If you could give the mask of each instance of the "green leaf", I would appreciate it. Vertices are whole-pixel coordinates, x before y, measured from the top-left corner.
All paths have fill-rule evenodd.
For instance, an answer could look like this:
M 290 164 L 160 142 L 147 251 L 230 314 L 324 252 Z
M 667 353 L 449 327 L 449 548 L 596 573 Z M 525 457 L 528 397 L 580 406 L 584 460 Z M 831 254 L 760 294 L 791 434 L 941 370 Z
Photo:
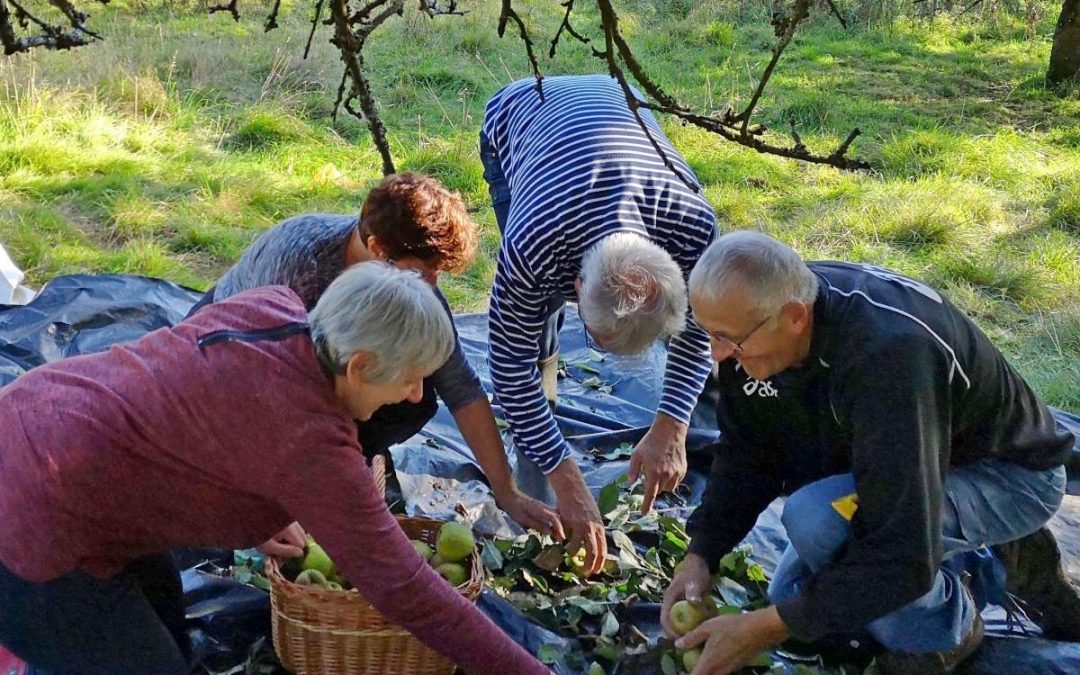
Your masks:
M 612 662 L 619 661 L 619 652 L 617 647 L 615 641 L 608 637 L 600 636 L 597 640 L 594 649 L 594 655 Z
M 494 571 L 502 569 L 505 561 L 502 553 L 496 543 L 488 539 L 482 540 L 481 557 L 484 566 L 488 569 Z
M 542 644 L 537 651 L 537 659 L 547 665 L 557 664 L 560 650 L 558 646 L 551 644 Z
M 667 652 L 663 654 L 661 661 L 661 669 L 664 675 L 678 675 L 680 669 L 676 666 L 675 661 L 671 653 Z
M 607 603 L 590 599 L 580 596 L 568 598 L 563 602 L 569 605 L 577 607 L 589 615 L 597 616 L 605 612 L 607 608 Z
M 752 581 L 763 583 L 767 583 L 768 579 L 762 567 L 757 564 L 750 564 L 747 569 L 747 578 Z
M 562 566 L 566 553 L 562 544 L 556 544 L 547 547 L 540 553 L 532 559 L 533 563 L 542 570 L 549 572 L 553 572 Z
M 601 513 L 605 517 L 617 507 L 619 503 L 620 486 L 619 481 L 615 481 L 604 486 L 600 491 L 598 498 L 598 506 Z
M 620 625 L 614 614 L 610 610 L 605 614 L 601 628 L 601 635 L 608 637 L 614 637 L 619 631 Z

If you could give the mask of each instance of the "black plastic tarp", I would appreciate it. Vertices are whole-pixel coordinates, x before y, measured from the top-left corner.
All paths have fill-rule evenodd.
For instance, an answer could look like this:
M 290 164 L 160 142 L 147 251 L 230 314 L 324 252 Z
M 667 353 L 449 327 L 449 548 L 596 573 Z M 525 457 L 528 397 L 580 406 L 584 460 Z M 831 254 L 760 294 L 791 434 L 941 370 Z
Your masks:
M 123 275 L 72 275 L 51 280 L 28 306 L 0 306 L 0 387 L 32 367 L 64 357 L 100 351 L 180 320 L 200 294 L 166 281 Z M 602 460 L 588 451 L 592 448 L 606 449 L 639 439 L 652 420 L 660 388 L 664 355 L 661 347 L 640 358 L 603 357 L 587 350 L 575 311 L 570 306 L 561 339 L 566 375 L 560 382 L 556 416 L 594 493 L 627 470 L 627 460 Z M 480 472 L 447 411 L 443 408 L 422 434 L 391 450 L 409 513 L 449 519 L 458 501 L 468 506 L 481 531 L 509 537 L 521 531 L 496 508 Z M 263 592 L 204 571 L 206 564 L 184 570 L 183 577 L 192 637 L 205 664 L 216 670 L 224 664 L 243 661 L 248 647 L 269 629 L 269 604 Z M 990 608 L 985 614 L 990 637 L 967 669 L 973 673 L 1080 673 L 1080 644 L 1056 643 L 1011 633 L 1000 610 Z M 708 465 L 707 447 L 717 436 L 709 404 L 704 401 L 695 413 L 688 444 L 690 469 L 681 499 L 660 506 L 691 508 L 700 498 Z M 573 642 L 534 624 L 505 601 L 486 591 L 479 606 L 509 634 L 535 653 L 545 643 L 569 650 Z M 747 540 L 755 559 L 769 572 L 786 544 L 778 501 L 763 514 Z M 1080 496 L 1070 496 L 1051 524 L 1063 546 L 1066 566 L 1074 581 L 1080 583 Z M 468 314 L 455 319 L 464 348 L 488 389 L 486 316 Z M 657 635 L 658 609 L 654 604 L 636 607 L 634 621 L 646 634 Z M 1070 495 L 1080 495 L 1080 449 L 1070 468 Z M 1080 418 L 1055 410 L 1058 421 L 1080 437 Z

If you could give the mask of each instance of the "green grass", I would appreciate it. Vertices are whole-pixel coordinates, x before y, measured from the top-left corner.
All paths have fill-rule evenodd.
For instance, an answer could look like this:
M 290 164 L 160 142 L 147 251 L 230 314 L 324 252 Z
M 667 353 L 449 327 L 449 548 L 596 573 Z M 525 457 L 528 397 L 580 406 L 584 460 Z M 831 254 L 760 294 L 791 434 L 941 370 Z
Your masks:
M 1080 411 L 1080 145 L 1080 96 L 1047 91 L 1041 85 L 1055 13 L 1049 12 L 1030 41 L 1023 22 L 1000 15 L 988 20 L 897 21 L 843 30 L 825 14 L 816 14 L 790 46 L 757 109 L 773 141 L 784 143 L 792 121 L 809 147 L 827 153 L 855 126 L 863 130 L 854 151 L 875 164 L 875 172 L 856 175 L 746 151 L 694 128 L 662 119 L 667 132 L 698 173 L 723 228 L 761 228 L 791 243 L 807 257 L 872 261 L 936 283 L 977 320 L 1052 404 Z M 330 118 L 341 66 L 326 27 L 319 27 L 309 60 L 302 60 L 308 3 L 285 3 L 280 30 L 263 33 L 264 8 L 251 6 L 238 24 L 220 14 L 208 18 L 173 2 L 171 11 L 129 2 L 94 9 L 104 43 L 66 53 L 35 52 L 0 60 L 0 239 L 37 286 L 57 274 L 82 271 L 148 273 L 197 287 L 208 287 L 259 233 L 283 217 L 310 211 L 355 212 L 381 172 L 365 123 L 346 115 Z M 476 3 L 464 17 L 425 18 L 411 9 L 376 32 L 367 57 L 398 168 L 427 171 L 462 193 L 483 231 L 482 255 L 469 271 L 443 283 L 456 309 L 475 310 L 485 307 L 498 239 L 475 146 L 485 101 L 499 86 L 530 73 L 520 41 L 511 29 L 502 40 L 496 36 L 497 3 Z M 668 91 L 705 112 L 745 105 L 775 42 L 761 3 L 622 0 L 618 4 L 625 34 L 655 79 Z M 597 72 L 602 67 L 581 44 L 563 41 L 555 58 L 541 63 L 548 74 Z M 558 2 L 520 2 L 541 54 L 562 17 Z M 576 26 L 588 37 L 598 38 L 594 8 L 580 10 Z

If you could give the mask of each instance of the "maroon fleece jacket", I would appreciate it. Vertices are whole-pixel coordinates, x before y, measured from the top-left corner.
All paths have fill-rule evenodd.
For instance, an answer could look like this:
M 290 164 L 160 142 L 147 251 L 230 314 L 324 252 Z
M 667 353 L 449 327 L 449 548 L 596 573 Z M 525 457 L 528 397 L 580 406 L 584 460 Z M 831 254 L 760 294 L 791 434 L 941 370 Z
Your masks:
M 302 301 L 285 287 L 267 287 L 243 293 L 209 307 L 175 327 L 157 330 L 132 343 L 38 367 L 0 391 L 0 562 L 27 581 L 43 582 L 80 568 L 101 578 L 113 575 L 134 558 L 172 548 L 208 545 L 240 548 L 259 545 L 296 519 L 321 543 L 345 575 L 376 608 L 467 671 L 502 675 L 549 672 L 443 580 L 415 551 L 385 505 L 363 460 L 354 422 L 336 400 L 330 380 L 317 361 L 311 339 L 303 329 L 307 319 Z

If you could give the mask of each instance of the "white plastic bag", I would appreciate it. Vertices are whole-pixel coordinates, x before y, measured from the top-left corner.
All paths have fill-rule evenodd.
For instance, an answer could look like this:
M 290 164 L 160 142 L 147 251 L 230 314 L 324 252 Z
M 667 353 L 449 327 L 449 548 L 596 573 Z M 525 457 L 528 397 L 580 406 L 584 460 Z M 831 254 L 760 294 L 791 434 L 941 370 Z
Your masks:
M 0 245 L 0 304 L 27 304 L 33 299 L 35 292 L 31 289 L 21 285 L 24 274 L 14 263 L 1 243 Z

